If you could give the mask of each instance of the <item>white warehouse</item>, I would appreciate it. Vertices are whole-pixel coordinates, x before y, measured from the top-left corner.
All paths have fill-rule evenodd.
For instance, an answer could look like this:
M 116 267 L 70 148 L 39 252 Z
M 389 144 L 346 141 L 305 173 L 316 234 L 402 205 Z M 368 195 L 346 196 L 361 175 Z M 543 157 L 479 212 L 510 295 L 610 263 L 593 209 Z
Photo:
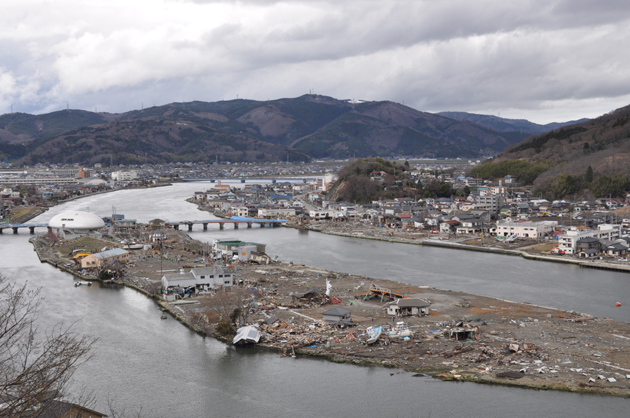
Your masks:
M 233 286 L 233 277 L 231 273 L 225 272 L 219 267 L 207 267 L 205 268 L 194 268 L 187 272 L 181 269 L 179 273 L 172 273 L 163 275 L 161 280 L 163 289 L 165 293 L 171 290 L 180 289 L 184 290 L 193 289 L 195 293 L 213 290 L 223 287 L 229 287 Z

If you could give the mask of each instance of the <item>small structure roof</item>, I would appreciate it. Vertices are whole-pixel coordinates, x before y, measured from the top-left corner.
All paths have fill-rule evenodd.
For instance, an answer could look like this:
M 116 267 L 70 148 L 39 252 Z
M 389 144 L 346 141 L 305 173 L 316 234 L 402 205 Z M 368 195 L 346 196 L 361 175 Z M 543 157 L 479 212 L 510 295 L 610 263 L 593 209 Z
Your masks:
M 597 250 L 593 248 L 588 248 L 590 249 L 585 249 L 581 251 L 582 253 L 589 254 L 596 254 L 598 252 Z
M 172 281 L 182 279 L 193 279 L 195 278 L 191 271 L 184 273 L 166 273 L 162 276 L 167 280 Z
M 419 299 L 403 298 L 405 299 L 398 299 L 396 300 L 396 304 L 401 307 L 427 307 L 431 304 L 423 300 Z
M 93 254 L 94 257 L 101 259 L 106 259 L 112 257 L 122 255 L 130 253 L 124 249 L 116 248 L 114 249 L 113 249 Z
M 223 274 L 223 269 L 219 267 L 215 266 L 211 267 L 192 268 L 189 272 L 196 276 L 198 275 Z
M 245 242 L 238 240 L 217 240 L 216 243 L 218 245 L 237 246 L 254 245 L 258 246 L 263 244 L 256 243 L 252 242 Z
M 351 311 L 347 309 L 339 307 L 338 307 L 331 309 L 322 313 L 323 315 L 338 316 L 344 316 L 350 313 L 351 313 Z

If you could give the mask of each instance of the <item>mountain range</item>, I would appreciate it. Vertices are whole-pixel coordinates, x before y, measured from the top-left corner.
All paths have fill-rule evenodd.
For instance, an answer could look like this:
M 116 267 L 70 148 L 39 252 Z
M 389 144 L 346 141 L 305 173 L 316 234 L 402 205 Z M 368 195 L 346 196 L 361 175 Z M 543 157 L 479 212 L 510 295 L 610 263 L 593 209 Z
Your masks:
M 456 112 L 448 111 L 436 113 L 439 115 L 447 117 L 452 119 L 471 122 L 503 132 L 512 132 L 516 131 L 532 135 L 536 135 L 551 131 L 565 126 L 588 121 L 590 119 L 584 118 L 577 120 L 560 123 L 556 122 L 542 125 L 534 123 L 524 119 L 511 119 L 503 118 L 491 115 L 475 114 L 463 112 Z
M 66 110 L 40 115 L 17 113 L 0 115 L 0 158 L 15 161 L 15 165 L 31 165 L 39 162 L 92 164 L 97 162 L 123 164 L 185 161 L 306 161 L 313 158 L 341 158 L 375 156 L 454 157 L 475 157 L 495 155 L 521 141 L 533 132 L 544 132 L 556 126 L 457 112 L 431 114 L 389 101 L 357 102 L 318 95 L 305 95 L 300 97 L 265 101 L 243 100 L 175 103 L 117 114 L 91 112 L 79 110 Z

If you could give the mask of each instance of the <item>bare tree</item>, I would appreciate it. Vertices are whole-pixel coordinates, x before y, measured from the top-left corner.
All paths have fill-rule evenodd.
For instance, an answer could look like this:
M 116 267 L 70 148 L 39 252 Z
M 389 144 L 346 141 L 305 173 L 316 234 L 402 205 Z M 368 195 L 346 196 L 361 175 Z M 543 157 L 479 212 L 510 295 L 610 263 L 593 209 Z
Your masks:
M 251 304 L 255 297 L 251 292 L 248 292 L 243 289 L 232 288 L 228 288 L 218 292 L 212 298 L 207 299 L 200 310 L 212 314 L 218 319 L 216 329 L 219 334 L 225 336 L 232 335 L 236 332 L 232 324 L 237 327 L 248 322 L 251 309 Z
M 41 299 L 39 290 L 29 290 L 26 285 L 20 286 L 10 283 L 4 276 L 0 276 L 0 417 L 36 417 L 46 410 L 48 404 L 65 393 L 77 368 L 90 359 L 90 353 L 95 340 L 91 337 L 76 335 L 70 328 L 60 324 L 44 333 L 39 332 L 35 324 L 39 311 Z

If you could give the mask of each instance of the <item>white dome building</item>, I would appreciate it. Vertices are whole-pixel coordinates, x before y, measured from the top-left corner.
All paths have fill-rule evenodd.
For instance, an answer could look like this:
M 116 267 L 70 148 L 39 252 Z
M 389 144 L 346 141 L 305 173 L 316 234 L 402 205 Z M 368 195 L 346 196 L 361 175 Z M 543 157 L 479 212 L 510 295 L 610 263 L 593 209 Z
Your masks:
M 101 217 L 91 213 L 82 211 L 71 211 L 67 212 L 64 212 L 53 217 L 49 222 L 49 227 L 61 230 L 82 231 L 89 231 L 99 229 L 105 226 L 104 222 Z

